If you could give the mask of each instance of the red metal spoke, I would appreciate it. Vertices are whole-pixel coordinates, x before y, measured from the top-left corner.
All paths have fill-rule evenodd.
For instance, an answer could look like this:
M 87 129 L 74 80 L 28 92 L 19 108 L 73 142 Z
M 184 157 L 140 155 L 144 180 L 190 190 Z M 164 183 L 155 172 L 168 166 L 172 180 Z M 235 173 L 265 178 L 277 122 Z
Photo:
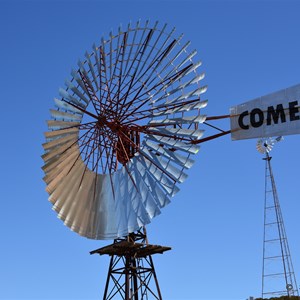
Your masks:
M 137 191 L 138 193 L 139 191 L 133 178 L 131 174 L 128 169 L 126 164 L 124 164 L 125 169 L 131 180 L 134 186 Z
M 168 85 L 172 80 L 172 78 L 166 78 L 165 80 L 160 82 L 155 86 L 152 87 L 145 92 L 139 96 L 139 98 L 136 97 L 141 91 L 144 87 L 145 86 L 141 86 L 138 93 L 136 95 L 132 100 L 123 106 L 127 108 L 122 112 L 122 116 L 121 120 L 123 120 L 127 118 L 129 116 L 135 113 L 141 108 L 147 104 L 150 102 L 148 101 L 152 101 L 152 97 L 151 99 L 148 95 L 149 91 L 150 92 L 154 89 L 161 85 L 164 86 L 165 86 L 165 82 L 166 81 L 168 81 Z M 132 108 L 134 109 L 130 110 L 129 110 L 132 105 L 133 107 L 133 104 L 137 104 L 140 103 L 138 106 Z M 144 96 L 148 97 L 146 99 L 142 99 L 140 98 Z
M 97 164 L 99 160 L 100 160 L 102 172 L 105 173 L 104 162 L 103 163 L 104 158 L 103 157 L 105 149 L 106 151 L 106 146 L 104 142 L 105 137 L 106 139 L 106 135 L 108 132 L 104 129 L 98 132 L 98 144 L 100 145 L 98 153 Z M 103 140 L 103 144 L 102 142 Z
M 78 187 L 78 191 L 81 185 L 85 174 L 87 169 L 88 169 L 88 165 L 86 164 L 83 172 L 81 176 L 80 183 L 79 181 Z
M 124 105 L 126 101 L 128 96 L 131 89 L 136 83 L 134 83 L 134 80 L 137 72 L 139 68 L 139 66 L 148 44 L 153 34 L 153 29 L 150 29 L 150 31 L 147 36 L 143 43 L 141 44 L 140 45 L 139 49 L 137 49 L 135 56 L 132 60 L 132 62 L 126 74 L 123 78 L 122 84 L 122 86 L 124 81 L 129 75 L 129 73 L 134 66 L 135 63 L 138 62 L 136 66 L 135 67 L 135 71 L 130 81 L 130 82 L 125 85 L 124 86 L 120 92 L 124 90 L 127 86 L 129 83 L 129 89 L 128 87 L 126 94 L 125 92 L 125 97 L 123 97 L 123 101 L 122 106 Z M 135 44 L 132 44 L 132 48 L 134 45 Z M 141 38 L 142 40 L 143 36 L 143 34 Z
M 94 114 L 79 106 L 74 104 L 74 103 L 68 101 L 64 99 L 62 99 L 62 101 L 68 104 L 84 113 L 88 115 L 97 120 L 98 120 L 98 116 L 97 116 Z
M 174 74 L 170 76 L 165 78 L 158 83 L 152 87 L 148 89 L 147 90 L 144 94 L 140 95 L 140 97 L 141 97 L 147 94 L 154 89 L 155 89 L 159 86 L 163 85 L 163 87 L 168 86 L 173 82 L 174 82 L 184 74 L 193 64 L 189 64 L 189 65 L 185 67 L 179 71 Z M 151 84 L 155 78 L 149 83 Z
M 121 144 L 121 152 L 122 150 L 125 155 L 127 162 L 129 161 L 129 157 L 127 152 L 123 143 L 122 138 L 119 138 L 118 140 Z M 118 149 L 119 149 L 117 146 L 115 147 Z M 124 135 L 126 136 L 125 133 Z M 131 139 L 130 140 L 131 142 Z
M 103 159 L 102 154 L 103 156 L 104 147 L 99 147 L 99 151 L 96 153 L 98 154 L 96 162 L 96 170 L 98 170 L 99 162 L 100 160 L 100 164 L 102 171 L 103 172 L 104 172 L 103 163 Z M 101 144 L 100 142 L 101 134 L 100 136 L 99 134 L 98 139 L 99 144 Z
M 76 144 L 79 144 L 79 142 L 84 136 L 84 141 L 90 131 L 92 130 L 92 128 L 89 130 L 81 136 L 73 143 L 66 149 L 60 154 L 63 154 L 72 147 Z M 74 162 L 70 168 L 67 174 L 69 174 L 72 169 L 75 165 L 77 161 L 81 155 L 81 150 L 79 154 L 77 157 L 74 161 Z
M 104 160 L 103 156 L 104 148 L 99 142 L 99 138 L 98 141 L 98 148 L 96 160 L 93 164 L 93 168 L 92 171 L 97 171 L 99 167 L 99 161 L 100 163 L 100 167 L 101 165 L 102 172 L 104 172 L 103 163 L 103 158 Z
M 96 141 L 97 134 L 95 130 L 90 138 L 90 140 L 86 143 L 86 147 L 87 151 L 85 157 L 83 161 L 87 163 L 87 165 L 90 164 L 90 160 L 93 155 L 94 157 L 94 153 L 97 148 L 98 150 L 98 144 L 94 141 Z
M 206 117 L 207 122 L 208 121 L 212 120 L 216 120 L 220 119 L 229 118 L 233 116 L 231 115 L 219 115 L 221 116 L 216 116 Z
M 100 52 L 100 64 L 102 68 L 101 71 L 100 78 L 102 73 L 103 74 L 102 77 L 104 80 L 104 86 L 106 87 L 106 91 L 104 91 L 104 94 L 102 98 L 100 99 L 104 100 L 100 102 L 102 103 L 100 104 L 104 105 L 104 103 L 103 101 L 105 100 L 105 106 L 110 106 L 106 103 L 111 100 L 110 90 L 109 87 L 108 83 L 109 81 L 107 77 L 108 76 L 107 71 L 106 61 L 105 59 L 106 55 L 102 46 L 101 45 L 99 50 Z M 107 97 L 104 97 L 105 93 L 107 93 Z M 101 84 L 100 88 L 102 86 Z
M 174 133 L 175 134 L 169 133 L 171 134 L 164 133 L 157 131 L 149 129 L 150 128 L 155 127 L 156 124 L 151 124 L 139 126 L 140 125 L 133 124 L 133 125 L 129 127 L 131 131 L 136 131 L 141 133 L 159 136 L 166 137 L 168 138 L 190 142 L 194 140 L 193 139 L 182 137 L 184 136 L 178 136 Z M 160 124 L 156 127 L 163 126 L 166 129 L 168 129 L 168 127 L 166 127 L 166 124 Z M 133 145 L 136 146 L 133 142 L 133 141 L 130 140 Z
M 115 192 L 114 185 L 113 181 L 112 176 L 113 171 L 116 171 L 112 168 L 113 166 L 113 158 L 111 158 L 110 165 L 109 164 L 109 159 L 110 155 L 109 154 L 109 150 L 113 149 L 111 148 L 113 147 L 107 148 L 109 147 L 105 147 L 105 149 L 107 156 L 106 161 L 105 172 L 106 174 L 107 166 L 109 166 L 108 170 L 110 179 L 111 185 L 113 196 L 114 199 L 115 197 Z
M 153 161 L 146 156 L 142 153 L 134 142 L 126 135 L 122 132 L 121 132 L 125 138 L 126 139 L 132 144 L 136 147 L 137 151 L 141 155 L 151 162 L 152 163 L 161 171 L 167 176 L 175 182 L 177 181 L 171 176 L 171 175 L 166 172 L 165 171 L 163 168 L 156 164 L 157 163 Z
M 135 115 L 157 110 L 158 110 L 158 113 L 161 113 L 166 112 L 171 109 L 174 109 L 182 107 L 188 104 L 199 102 L 199 99 L 194 99 L 192 100 L 186 101 L 178 103 L 170 103 L 165 105 L 161 105 L 157 107 L 153 108 L 151 108 L 136 112 L 136 114 Z M 126 122 L 122 122 L 123 125 L 132 124 L 130 123 L 134 122 L 147 118 L 151 119 L 153 117 L 153 113 L 149 113 L 151 114 L 144 115 L 141 117 L 139 117 L 132 119 L 129 120 L 129 118 Z M 130 116 L 131 115 L 126 115 L 126 118 Z M 165 109 L 162 111 L 160 111 L 160 109 Z
M 111 152 L 113 147 L 112 148 L 111 144 L 108 144 L 109 139 L 107 142 L 106 140 L 107 136 L 105 136 L 103 140 L 104 144 L 104 146 L 103 146 L 106 153 L 106 157 L 105 170 L 105 174 L 107 171 L 107 167 L 110 173 L 113 165 L 113 162 L 111 158 L 112 154 L 109 152 Z M 109 160 L 110 158 L 110 162 Z
M 111 148 L 112 141 L 109 145 L 107 143 L 105 139 L 110 139 L 109 134 L 104 134 L 99 132 L 99 130 L 95 130 L 90 137 L 85 143 L 82 143 L 81 147 L 83 147 L 81 153 L 85 156 L 84 161 L 88 163 L 86 164 L 92 164 L 92 170 L 95 170 L 95 162 L 94 156 L 96 151 L 98 153 L 97 160 L 97 166 L 98 164 L 99 159 L 101 159 L 101 162 L 102 170 L 105 174 L 107 170 L 107 165 L 104 169 L 103 166 L 103 152 L 106 151 L 106 161 L 110 159 L 111 154 L 106 150 Z M 93 154 L 93 162 L 91 163 L 91 158 Z M 98 139 L 102 137 L 102 142 Z M 112 164 L 108 167 L 110 168 L 113 167 Z
M 99 144 L 97 155 L 98 153 L 97 162 L 97 166 L 100 160 L 101 170 L 102 168 L 102 173 L 105 173 L 104 162 L 105 158 L 106 158 L 104 153 L 105 151 L 105 145 L 103 141 L 105 138 L 105 136 L 99 133 L 97 141 L 98 141 L 98 146 Z
M 125 31 L 121 48 L 121 53 L 122 57 L 120 67 L 120 72 L 118 80 L 118 89 L 117 96 L 118 94 L 117 100 L 117 104 L 116 111 L 118 111 L 119 98 L 121 91 L 121 87 L 125 79 L 124 77 L 122 81 L 123 67 L 123 65 L 125 57 L 125 52 L 127 44 L 128 33 L 126 32 Z
M 84 143 L 81 144 L 81 149 L 80 154 L 84 154 L 84 158 L 83 161 L 89 163 L 90 158 L 96 148 L 93 148 L 95 143 L 96 142 L 94 142 L 97 135 L 97 133 L 95 129 L 90 136 L 88 140 Z
M 99 114 L 100 110 L 98 106 L 97 108 L 97 103 L 99 106 L 100 102 L 91 83 L 90 84 L 90 80 L 86 77 L 84 73 L 79 70 L 78 71 L 78 72 L 86 89 L 88 95 L 90 100 L 91 101 L 96 112 Z
M 163 60 L 169 53 L 173 47 L 176 42 L 176 39 L 175 39 L 165 48 L 167 49 L 163 50 L 161 54 L 151 62 L 144 72 L 136 79 L 136 83 L 139 82 L 143 82 L 145 86 Z M 145 81 L 141 79 L 147 74 L 147 73 L 147 72 L 152 69 L 152 71 Z M 137 98 L 138 94 L 133 98 Z
M 140 67 L 140 64 L 145 53 L 149 43 L 153 35 L 154 31 L 154 29 L 150 29 L 147 35 L 145 41 L 144 39 L 143 43 L 140 43 L 140 47 L 141 48 L 137 49 L 135 57 L 132 60 L 131 66 L 130 66 L 129 70 L 134 66 L 135 62 L 138 62 L 135 68 L 137 71 Z M 141 40 L 143 39 L 145 33 L 147 28 L 146 28 L 143 33 Z
M 96 122 L 86 122 L 88 123 L 83 123 L 79 124 L 66 127 L 63 127 L 59 129 L 54 130 L 56 131 L 60 131 L 68 129 L 77 128 L 80 130 L 85 130 L 94 128 L 94 124 L 95 126 Z
M 101 98 L 102 99 L 105 97 L 102 94 L 102 86 L 104 86 L 103 77 L 102 70 L 104 66 L 102 63 L 102 58 L 101 47 L 99 47 L 99 59 L 100 57 L 98 64 L 99 81 L 99 99 L 101 104 L 102 104 Z M 103 107 L 101 105 L 100 109 Z
M 120 131 L 120 132 L 126 139 L 135 149 L 139 149 L 139 146 L 138 145 L 134 143 L 135 142 L 131 140 L 124 132 Z
M 116 56 L 116 60 L 114 64 L 114 68 L 112 77 L 111 78 L 109 89 L 111 93 L 113 93 L 116 86 L 118 90 L 111 99 L 112 104 L 113 103 L 117 103 L 115 104 L 118 105 L 122 79 L 122 71 L 123 63 L 125 52 L 127 37 L 127 32 L 125 32 L 123 36 L 123 38 L 121 46 L 119 46 L 120 34 L 118 38 L 117 48 L 118 50 Z M 114 79 L 117 78 L 116 83 L 115 83 Z M 116 73 L 119 71 L 119 74 Z M 121 60 L 120 58 L 121 55 Z
M 92 130 L 92 128 L 90 128 L 85 134 L 80 137 L 75 141 L 68 147 L 63 151 L 61 152 L 61 156 L 63 154 L 70 149 L 76 144 L 79 143 L 79 142 L 82 137 L 87 135 L 90 130 Z
M 126 102 L 127 98 L 132 92 L 131 90 L 134 84 L 135 77 L 137 72 L 137 68 L 131 78 L 131 80 L 121 89 L 123 90 L 129 83 L 129 86 L 124 96 L 120 99 L 119 99 L 118 103 L 121 103 L 119 108 L 117 104 L 117 111 L 119 111 L 119 115 L 121 111 L 122 112 L 124 107 L 126 107 Z M 122 104 L 121 102 L 122 100 Z
M 132 114 L 136 112 L 139 109 L 146 104 L 151 100 L 153 100 L 151 98 L 147 97 L 147 100 L 136 100 L 138 99 L 137 97 L 143 88 L 143 85 L 139 90 L 139 92 L 134 96 L 133 100 L 129 102 L 125 105 L 126 107 L 125 111 L 122 114 L 122 120 L 124 120 L 127 116 Z M 165 86 L 165 84 L 169 85 L 169 84 L 177 79 L 182 73 L 186 72 L 187 69 L 190 68 L 191 65 L 189 65 L 177 73 L 171 76 L 166 78 L 155 85 L 139 96 L 139 98 L 140 98 L 146 95 L 154 89 L 158 87 L 159 86 Z M 126 115 L 125 114 L 133 104 L 134 102 L 138 102 L 136 101 L 141 101 L 141 103 L 140 105 L 136 107 Z
M 190 138 L 181 137 L 183 136 L 178 136 L 175 134 L 170 134 L 162 133 L 158 131 L 155 131 L 144 128 L 146 129 L 140 131 L 146 134 L 159 136 L 164 137 L 170 138 L 176 140 L 185 141 L 190 142 L 194 140 Z M 143 125 L 142 128 L 144 127 Z
M 167 47 L 158 57 L 158 58 L 152 61 L 146 69 L 136 80 L 136 82 L 143 82 L 145 86 L 163 60 L 168 54 L 171 50 L 176 42 L 175 38 Z M 152 69 L 152 71 L 145 81 L 141 79 L 147 74 L 147 73 L 147 72 Z M 137 98 L 138 94 L 133 98 Z M 156 65 L 156 66 L 153 65 L 157 64 Z M 153 66 L 153 70 L 152 68 Z M 140 88 L 139 90 L 141 90 Z
M 194 144 L 198 144 L 201 143 L 217 138 L 228 134 L 231 133 L 231 130 L 226 131 L 222 132 L 221 133 L 210 136 L 199 140 L 194 140 L 190 143 Z
M 131 63 L 127 73 L 124 79 L 127 77 L 131 69 L 135 66 L 135 70 L 138 70 L 143 57 L 146 51 L 146 49 L 153 35 L 153 29 L 150 29 L 148 35 L 147 33 L 146 39 L 142 42 L 145 33 L 148 28 L 144 28 L 146 29 L 144 30 L 139 43 L 135 44 L 134 41 L 132 42 L 130 52 L 126 66 L 126 70 L 127 69 L 129 58 L 130 60 L 131 51 L 135 45 L 139 45 L 138 49 L 136 51 L 134 56 L 131 60 Z
M 164 168 L 161 167 L 155 162 L 149 158 L 140 151 L 138 149 L 139 154 L 141 155 L 151 163 L 157 168 L 164 174 L 172 180 L 173 180 L 175 184 L 176 181 L 170 174 L 166 172 Z

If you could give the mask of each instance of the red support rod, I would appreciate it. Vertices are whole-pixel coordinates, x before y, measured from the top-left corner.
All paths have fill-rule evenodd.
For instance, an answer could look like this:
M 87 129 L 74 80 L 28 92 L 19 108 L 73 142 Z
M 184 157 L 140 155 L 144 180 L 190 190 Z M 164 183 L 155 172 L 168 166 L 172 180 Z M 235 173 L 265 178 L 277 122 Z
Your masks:
M 219 115 L 221 116 L 216 116 L 206 117 L 206 119 L 207 121 L 214 120 L 222 119 L 229 118 L 232 116 L 230 115 Z
M 225 131 L 218 134 L 207 137 L 199 140 L 194 140 L 190 142 L 193 144 L 197 144 L 201 143 L 217 138 L 228 134 L 231 133 L 231 130 L 227 130 L 229 131 Z

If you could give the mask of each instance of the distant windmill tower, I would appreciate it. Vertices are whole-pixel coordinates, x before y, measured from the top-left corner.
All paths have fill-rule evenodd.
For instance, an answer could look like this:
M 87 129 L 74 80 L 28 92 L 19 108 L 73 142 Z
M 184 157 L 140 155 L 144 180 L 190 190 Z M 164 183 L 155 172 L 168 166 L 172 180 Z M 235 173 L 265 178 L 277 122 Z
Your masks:
M 283 137 L 279 137 L 275 139 L 271 138 L 261 139 L 257 142 L 257 149 L 260 153 L 265 154 L 264 161 L 265 159 L 265 191 L 264 214 L 263 257 L 262 284 L 262 297 L 263 299 L 275 296 L 281 296 L 285 295 L 289 297 L 294 296 L 299 296 L 297 284 L 292 262 L 286 233 L 282 214 L 271 165 L 271 158 L 269 154 L 275 143 L 281 141 Z

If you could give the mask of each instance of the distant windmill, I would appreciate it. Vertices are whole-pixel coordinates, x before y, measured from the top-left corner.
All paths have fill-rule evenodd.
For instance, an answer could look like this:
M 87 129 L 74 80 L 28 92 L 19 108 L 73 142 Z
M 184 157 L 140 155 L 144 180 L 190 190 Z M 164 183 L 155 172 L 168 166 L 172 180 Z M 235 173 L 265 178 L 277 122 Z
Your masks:
M 289 247 L 282 214 L 271 164 L 272 157 L 268 154 L 272 149 L 274 144 L 282 140 L 282 136 L 277 138 L 267 138 L 259 139 L 257 143 L 257 149 L 260 153 L 265 154 L 265 183 L 264 219 L 263 252 L 262 286 L 262 298 L 274 296 L 299 296 L 296 278 L 294 271 Z

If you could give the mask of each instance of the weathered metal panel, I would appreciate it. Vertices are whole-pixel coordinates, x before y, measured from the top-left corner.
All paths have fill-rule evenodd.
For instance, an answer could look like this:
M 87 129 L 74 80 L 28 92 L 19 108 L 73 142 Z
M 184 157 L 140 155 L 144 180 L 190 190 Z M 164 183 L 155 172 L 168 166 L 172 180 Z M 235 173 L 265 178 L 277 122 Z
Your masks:
M 300 114 L 299 110 L 300 96 L 300 84 L 263 96 L 242 104 L 235 106 L 230 109 L 231 123 L 231 134 L 232 140 L 236 140 L 265 137 L 291 135 L 300 133 Z

